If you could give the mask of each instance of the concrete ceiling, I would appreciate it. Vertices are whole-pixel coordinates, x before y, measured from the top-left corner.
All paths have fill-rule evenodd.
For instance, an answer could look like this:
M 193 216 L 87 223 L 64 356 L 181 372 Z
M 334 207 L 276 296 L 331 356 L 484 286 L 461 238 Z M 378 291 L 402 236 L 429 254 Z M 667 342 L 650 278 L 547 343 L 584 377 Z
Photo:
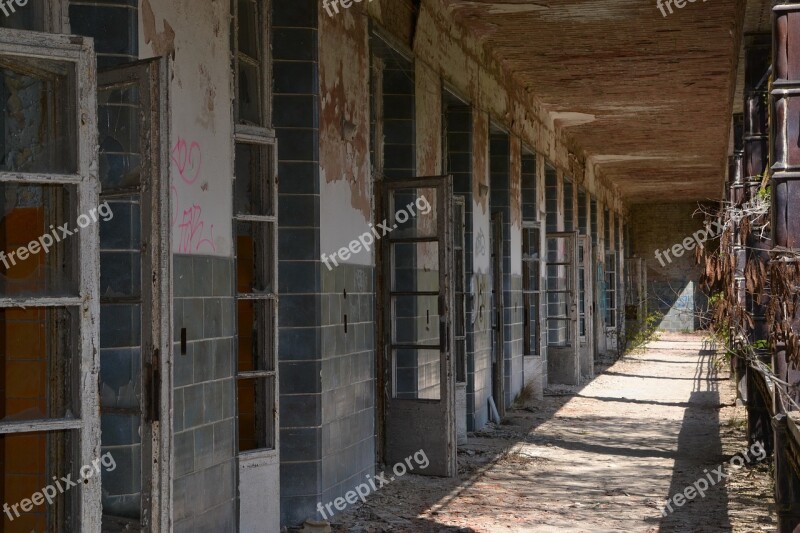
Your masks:
M 445 0 L 454 17 L 482 42 L 536 97 L 589 156 L 589 160 L 602 175 L 619 186 L 619 191 L 627 203 L 702 200 L 721 197 L 729 152 L 731 119 L 744 21 L 749 20 L 743 31 L 755 31 L 759 25 L 769 30 L 769 0 L 753 0 L 745 18 L 745 0 L 697 0 L 662 16 L 654 0 Z

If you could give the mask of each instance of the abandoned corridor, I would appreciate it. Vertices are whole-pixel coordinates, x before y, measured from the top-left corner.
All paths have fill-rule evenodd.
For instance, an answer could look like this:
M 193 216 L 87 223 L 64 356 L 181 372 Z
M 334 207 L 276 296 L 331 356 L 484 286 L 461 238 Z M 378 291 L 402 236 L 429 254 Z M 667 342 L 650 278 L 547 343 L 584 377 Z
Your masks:
M 644 351 L 625 357 L 606 369 L 587 385 L 573 387 L 553 387 L 535 409 L 510 411 L 506 423 L 475 434 L 459 452 L 459 477 L 454 479 L 406 477 L 372 495 L 366 504 L 333 519 L 333 531 L 350 531 L 350 526 L 361 525 L 364 531 L 424 532 L 557 532 L 657 532 L 774 531 L 775 519 L 769 473 L 771 458 L 759 462 L 758 448 L 741 470 L 730 466 L 731 457 L 746 452 L 744 407 L 735 406 L 735 389 L 726 366 L 703 348 L 703 336 L 697 334 L 663 333 Z M 709 487 L 703 499 L 697 496 L 663 515 L 665 502 L 723 465 L 728 478 Z

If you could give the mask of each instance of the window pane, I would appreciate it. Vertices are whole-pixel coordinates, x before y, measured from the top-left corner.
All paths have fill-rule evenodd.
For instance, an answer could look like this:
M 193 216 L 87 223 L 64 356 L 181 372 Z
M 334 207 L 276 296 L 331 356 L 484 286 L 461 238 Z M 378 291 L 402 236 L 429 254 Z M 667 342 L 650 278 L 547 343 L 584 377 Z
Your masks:
M 239 122 L 257 125 L 261 125 L 262 121 L 261 110 L 261 90 L 262 86 L 261 69 L 244 61 L 240 58 L 238 63 L 239 73 L 238 99 L 239 109 Z
M 79 239 L 74 235 L 77 230 L 75 200 L 76 196 L 74 187 L 46 185 L 24 185 L 12 183 L 0 183 L 0 249 L 5 254 L 0 256 L 0 294 L 7 297 L 44 296 L 77 296 L 79 273 L 77 265 Z M 57 228 L 66 224 L 63 231 Z M 84 231 L 89 231 L 93 224 Z
M 272 291 L 273 269 L 273 223 L 255 222 L 235 222 L 236 231 L 237 289 L 239 293 L 267 293 Z
M 393 367 L 394 397 L 401 399 L 424 399 L 439 400 L 441 394 L 440 387 L 441 379 L 440 362 L 441 352 L 437 349 L 395 349 L 393 353 Z
M 271 146 L 237 143 L 236 148 L 235 193 L 235 215 L 255 215 L 268 216 L 273 215 L 272 196 L 274 185 L 271 181 Z
M 439 247 L 437 242 L 412 242 L 410 243 L 398 243 L 392 244 L 392 266 L 393 270 L 392 285 L 392 290 L 403 292 L 428 291 L 439 291 Z
M 259 449 L 269 449 L 274 448 L 274 400 L 274 378 L 245 379 L 237 380 L 237 387 L 239 446 L 239 451 L 249 451 Z
M 141 145 L 139 136 L 140 110 L 139 90 L 135 84 L 111 89 L 102 89 L 98 91 L 98 115 L 100 154 L 100 176 L 103 192 L 108 192 L 114 189 L 136 187 L 141 181 Z
M 275 369 L 273 349 L 274 345 L 272 335 L 273 331 L 274 301 L 268 300 L 239 300 L 237 308 L 238 312 L 238 371 L 243 372 L 259 370 L 270 371 Z
M 5 54 L 0 64 L 0 101 L 4 106 L 2 118 L 2 136 L 0 140 L 0 171 L 73 173 L 77 171 L 77 130 L 76 123 L 77 107 L 74 88 L 76 84 L 74 64 L 31 57 L 19 58 Z
M 395 344 L 420 344 L 438 346 L 439 342 L 439 296 L 392 296 L 392 339 Z
M 72 458 L 76 456 L 74 448 L 79 442 L 74 432 L 45 432 L 0 435 L 0 463 L 2 467 L 2 481 L 0 498 L 11 506 L 25 499 L 30 499 L 33 493 L 39 491 L 44 487 L 54 483 L 53 478 L 60 479 L 69 475 L 71 480 L 76 481 L 80 479 L 80 465 Z M 76 530 L 75 517 L 73 513 L 78 510 L 77 501 L 81 491 L 77 488 L 71 490 L 57 491 L 52 503 L 45 501 L 25 513 L 18 505 L 19 516 L 12 510 L 13 521 L 3 512 L 3 531 L 11 532 L 50 531 L 67 532 Z M 103 476 L 113 476 L 114 472 L 104 472 Z
M 391 202 L 389 212 L 393 214 L 384 222 L 391 238 L 407 238 L 436 237 L 438 226 L 437 212 L 435 208 L 437 204 L 437 190 L 429 188 L 404 188 L 391 191 Z M 383 235 L 387 231 L 378 226 L 376 230 Z
M 63 418 L 69 413 L 78 416 L 79 408 L 74 402 L 77 389 L 75 385 L 79 373 L 74 356 L 79 354 L 78 342 L 79 334 L 78 311 L 70 308 L 41 308 L 13 309 L 0 309 L 0 360 L 3 378 L 0 388 L 2 392 L 2 404 L 0 408 L 0 418 L 5 421 L 53 418 Z
M 238 20 L 239 24 L 238 39 L 238 44 L 239 52 L 245 54 L 256 61 L 261 61 L 260 37 L 260 10 L 258 6 L 259 2 L 252 0 L 238 0 Z

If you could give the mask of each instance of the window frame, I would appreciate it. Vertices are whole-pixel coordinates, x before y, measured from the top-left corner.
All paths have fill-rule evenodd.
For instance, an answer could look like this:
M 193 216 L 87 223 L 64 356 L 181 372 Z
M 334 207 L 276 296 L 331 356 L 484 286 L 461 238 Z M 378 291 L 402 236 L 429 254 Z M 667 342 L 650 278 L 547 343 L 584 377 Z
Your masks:
M 542 236 L 541 223 L 532 221 L 523 221 L 522 232 L 522 256 L 523 278 L 522 287 L 523 301 L 524 355 L 540 356 L 542 352 L 542 331 L 540 318 L 542 305 L 542 273 L 543 264 L 541 240 Z M 530 241 L 525 235 L 531 231 L 537 239 L 533 242 L 538 242 L 538 257 L 534 257 L 528 248 Z M 534 330 L 536 335 L 537 345 L 533 346 L 531 339 Z M 538 264 L 538 270 L 536 277 L 531 277 L 535 270 L 533 266 Z M 532 307 L 538 312 L 533 316 L 529 315 Z M 536 287 L 531 287 L 531 279 L 536 279 Z
M 79 278 L 77 296 L 59 297 L 0 297 L 0 308 L 68 307 L 77 309 L 80 325 L 76 344 L 80 350 L 78 365 L 80 376 L 76 402 L 80 416 L 7 422 L 0 422 L 0 434 L 67 431 L 74 432 L 73 443 L 70 452 L 77 468 L 89 464 L 98 457 L 100 446 L 99 392 L 97 385 L 99 373 L 99 319 L 100 315 L 99 228 L 95 231 L 86 231 L 70 237 L 77 240 L 81 258 L 77 263 Z M 46 34 L 24 31 L 0 31 L 0 53 L 25 57 L 35 56 L 75 64 L 75 112 L 77 173 L 33 173 L 0 171 L 0 183 L 48 184 L 76 187 L 75 214 L 87 213 L 98 205 L 100 188 L 98 172 L 96 65 L 93 40 L 64 35 Z M 95 525 L 99 529 L 101 513 L 101 496 L 100 477 L 87 479 L 76 498 L 80 509 L 73 517 L 71 527 L 91 529 Z
M 278 143 L 274 129 L 270 127 L 272 114 L 272 93 L 270 80 L 272 76 L 272 59 L 270 55 L 271 29 L 270 6 L 268 0 L 249 0 L 258 6 L 260 19 L 256 25 L 259 29 L 261 61 L 260 91 L 261 125 L 247 124 L 240 120 L 239 93 L 239 23 L 238 0 L 231 0 L 231 37 L 233 88 L 232 119 L 234 132 L 232 146 L 232 246 L 234 250 L 234 288 L 236 336 L 235 347 L 237 368 L 235 373 L 236 387 L 236 402 L 235 407 L 237 423 L 236 452 L 240 459 L 247 459 L 250 465 L 276 458 L 279 452 L 279 424 L 278 319 L 278 267 L 277 250 L 278 228 L 277 205 Z M 265 188 L 260 191 L 262 198 L 266 197 L 270 201 L 264 207 L 268 214 L 237 214 L 235 201 L 236 171 L 235 153 L 240 145 L 254 145 L 265 149 L 267 156 L 257 171 L 262 178 L 258 183 Z M 238 325 L 238 305 L 240 301 L 265 301 L 269 311 L 259 325 L 263 329 L 262 338 L 270 340 L 269 353 L 263 355 L 268 358 L 262 369 L 243 371 L 239 370 Z M 253 259 L 256 266 L 267 270 L 267 291 L 261 292 L 250 291 L 239 293 L 238 274 L 237 225 L 243 222 L 266 227 L 270 247 L 263 256 Z M 239 398 L 239 383 L 245 380 L 257 380 L 268 385 L 264 388 L 270 393 L 256 400 L 264 403 L 256 407 L 263 419 L 263 425 L 255 422 L 256 431 L 263 430 L 264 447 L 241 451 L 240 443 Z

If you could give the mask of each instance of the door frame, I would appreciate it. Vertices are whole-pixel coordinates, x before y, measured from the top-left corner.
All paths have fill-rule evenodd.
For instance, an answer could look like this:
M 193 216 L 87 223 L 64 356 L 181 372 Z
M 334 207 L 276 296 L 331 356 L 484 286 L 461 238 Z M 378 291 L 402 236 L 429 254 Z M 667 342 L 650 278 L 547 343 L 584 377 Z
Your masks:
M 594 325 L 593 284 L 593 279 L 594 275 L 592 267 L 593 263 L 593 254 L 591 237 L 587 235 L 578 235 L 578 246 L 583 248 L 583 261 L 584 297 L 583 296 L 584 310 L 585 334 L 579 337 L 579 352 L 581 372 L 582 376 L 594 377 L 594 354 L 595 350 Z M 580 291 L 578 286 L 578 297 L 580 297 Z M 578 332 L 580 334 L 580 323 Z M 580 253 L 578 258 L 580 261 Z M 580 321 L 580 313 L 578 318 Z
M 505 392 L 505 346 L 504 283 L 505 273 L 503 267 L 503 212 L 496 211 L 491 214 L 491 238 L 492 304 L 493 320 L 492 329 L 494 333 L 492 343 L 492 397 L 501 420 L 505 415 L 506 411 Z
M 437 189 L 436 203 L 432 207 L 437 210 L 437 238 L 439 246 L 440 371 L 440 399 L 408 399 L 394 398 L 391 354 L 392 346 L 391 332 L 392 322 L 390 299 L 392 268 L 390 258 L 391 234 L 378 241 L 376 256 L 376 368 L 377 440 L 376 447 L 377 461 L 388 466 L 402 461 L 410 454 L 422 448 L 430 459 L 430 466 L 417 474 L 450 477 L 457 475 L 455 408 L 455 373 L 453 321 L 454 297 L 452 287 L 453 255 L 452 214 L 452 175 L 415 177 L 409 180 L 383 180 L 376 182 L 376 219 L 386 220 L 391 227 L 395 214 L 390 211 L 389 193 L 395 189 Z M 390 441 L 395 434 L 404 434 L 401 427 L 405 416 L 417 421 L 431 423 L 429 428 L 412 432 L 420 446 L 413 445 L 405 450 L 396 450 Z M 444 459 L 438 469 L 434 461 L 437 454 L 423 444 L 438 435 L 444 435 Z M 432 415 L 438 415 L 441 419 L 438 424 Z M 392 419 L 392 412 L 400 421 Z
M 548 232 L 545 237 L 545 278 L 547 282 L 545 290 L 545 304 L 548 310 L 546 329 L 548 333 L 547 347 L 548 351 L 548 383 L 555 384 L 577 385 L 580 381 L 580 363 L 579 359 L 580 345 L 578 326 L 578 231 L 561 232 Z M 556 319 L 549 316 L 549 296 L 551 292 L 547 270 L 552 266 L 571 266 L 571 274 L 568 278 L 571 287 L 564 290 L 569 296 L 570 300 L 567 307 L 570 344 L 566 346 L 556 346 L 550 343 L 550 333 L 549 321 Z M 571 261 L 564 263 L 550 261 L 549 239 L 569 239 L 572 243 L 570 257 Z M 555 377 L 551 371 L 556 357 L 567 357 L 570 359 L 565 370 Z
M 147 321 L 142 320 L 142 363 L 143 407 L 142 458 L 146 458 L 151 470 L 147 471 L 142 459 L 142 519 L 151 531 L 169 531 L 172 517 L 172 483 L 171 474 L 172 452 L 172 345 L 173 324 L 172 307 L 172 260 L 170 230 L 170 210 L 169 89 L 170 70 L 167 58 L 158 57 L 111 67 L 98 73 L 97 82 L 99 92 L 102 77 L 108 78 L 108 87 L 135 83 L 140 91 L 141 107 L 149 110 L 149 120 L 142 120 L 143 151 L 150 146 L 149 154 L 142 156 L 150 176 L 140 184 L 142 234 L 147 236 L 147 246 L 142 255 L 142 312 Z

